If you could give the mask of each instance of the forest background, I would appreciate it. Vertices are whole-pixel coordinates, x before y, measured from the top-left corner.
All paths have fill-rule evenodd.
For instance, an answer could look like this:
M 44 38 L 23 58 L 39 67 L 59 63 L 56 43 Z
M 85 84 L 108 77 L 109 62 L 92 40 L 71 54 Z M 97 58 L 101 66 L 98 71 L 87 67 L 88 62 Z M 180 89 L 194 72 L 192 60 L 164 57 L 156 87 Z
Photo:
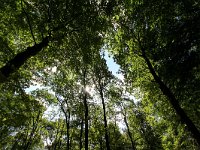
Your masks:
M 200 5 L 199 0 L 124 0 L 30 0 L 8 0 L 0 2 L 0 90 L 0 149 L 7 150 L 39 150 L 43 149 L 54 150 L 84 150 L 163 150 L 198 150 L 200 146 L 200 100 L 199 96 L 200 88 Z M 111 72 L 115 68 L 109 68 L 106 62 L 112 59 L 120 66 L 119 72 L 121 79 Z M 38 88 L 33 88 L 38 85 Z

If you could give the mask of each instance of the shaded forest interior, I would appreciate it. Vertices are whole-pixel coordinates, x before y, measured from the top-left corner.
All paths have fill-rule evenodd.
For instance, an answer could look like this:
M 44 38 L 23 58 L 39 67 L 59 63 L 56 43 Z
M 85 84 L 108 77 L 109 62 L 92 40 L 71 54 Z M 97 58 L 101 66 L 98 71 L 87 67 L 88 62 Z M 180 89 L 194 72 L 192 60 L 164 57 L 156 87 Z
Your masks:
M 200 144 L 200 21 L 200 2 L 196 0 L 173 1 L 169 0 L 162 1 L 158 0 L 7 0 L 0 2 L 0 107 L 0 149 L 5 150 L 200 150 Z M 119 76 L 112 72 L 116 64 L 120 67 L 118 72 Z M 108 67 L 107 60 L 112 58 L 115 62 Z M 107 54 L 111 58 L 105 57 Z

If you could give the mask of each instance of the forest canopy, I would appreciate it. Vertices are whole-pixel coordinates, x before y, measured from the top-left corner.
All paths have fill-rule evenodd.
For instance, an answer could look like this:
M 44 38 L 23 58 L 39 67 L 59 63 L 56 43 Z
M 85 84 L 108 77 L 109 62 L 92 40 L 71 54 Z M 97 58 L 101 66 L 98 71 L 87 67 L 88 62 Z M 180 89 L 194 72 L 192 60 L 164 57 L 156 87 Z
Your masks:
M 0 92 L 0 149 L 7 150 L 101 150 L 198 150 L 200 146 L 200 100 L 199 95 L 200 89 L 200 3 L 196 0 L 173 1 L 169 0 L 58 0 L 7 0 L 0 2 Z M 117 64 L 121 67 L 118 72 L 123 78 L 117 77 L 107 63 L 109 59 L 114 60 L 113 67 Z

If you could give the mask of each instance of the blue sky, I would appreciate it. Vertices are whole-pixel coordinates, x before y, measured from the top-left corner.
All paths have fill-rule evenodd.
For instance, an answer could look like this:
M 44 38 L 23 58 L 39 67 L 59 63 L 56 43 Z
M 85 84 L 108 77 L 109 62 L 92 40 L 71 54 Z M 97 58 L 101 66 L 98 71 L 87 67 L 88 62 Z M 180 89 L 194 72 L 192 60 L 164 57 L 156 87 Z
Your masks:
M 105 51 L 105 57 L 104 57 L 106 60 L 106 62 L 108 66 L 109 71 L 113 71 L 111 72 L 115 75 L 117 75 L 117 71 L 119 70 L 120 66 L 114 62 L 114 60 L 112 56 L 110 56 L 109 58 L 108 53 L 109 52 Z
M 106 63 L 108 67 L 109 71 L 111 71 L 113 75 L 114 75 L 120 79 L 123 80 L 124 78 L 122 74 L 116 72 L 118 72 L 120 68 L 120 66 L 115 62 L 114 61 L 114 60 L 112 56 L 109 56 L 107 51 L 105 51 L 105 55 L 104 58 L 106 59 Z

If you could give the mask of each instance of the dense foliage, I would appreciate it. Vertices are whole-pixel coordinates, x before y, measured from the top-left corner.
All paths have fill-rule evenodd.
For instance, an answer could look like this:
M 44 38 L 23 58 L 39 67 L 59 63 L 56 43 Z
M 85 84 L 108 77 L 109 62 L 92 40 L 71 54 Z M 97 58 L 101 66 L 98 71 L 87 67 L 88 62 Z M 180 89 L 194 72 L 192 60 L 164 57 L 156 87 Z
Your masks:
M 195 0 L 174 1 L 168 0 L 74 0 L 8 0 L 0 2 L 0 48 L 0 132 L 0 150 L 39 150 L 43 149 L 54 150 L 89 150 L 174 150 L 198 150 L 200 146 L 200 100 L 199 96 L 200 88 L 200 3 Z M 113 59 L 120 67 L 119 72 L 123 79 L 119 78 L 107 64 L 108 59 Z M 117 64 L 112 63 L 113 67 Z

